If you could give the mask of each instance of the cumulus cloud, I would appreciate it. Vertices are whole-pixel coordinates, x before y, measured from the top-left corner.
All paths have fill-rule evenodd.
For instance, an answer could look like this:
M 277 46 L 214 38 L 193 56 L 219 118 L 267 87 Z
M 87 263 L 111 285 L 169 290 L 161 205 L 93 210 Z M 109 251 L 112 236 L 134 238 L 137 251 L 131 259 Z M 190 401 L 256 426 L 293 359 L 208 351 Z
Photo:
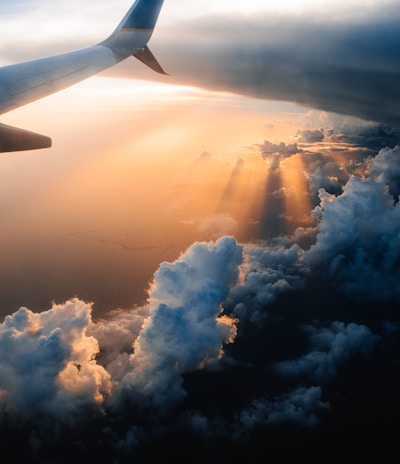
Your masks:
M 238 278 L 238 268 L 242 258 L 242 249 L 232 237 L 225 237 L 214 243 L 196 243 L 174 263 L 163 263 L 155 274 L 147 306 L 127 312 L 113 312 L 107 320 L 92 322 L 92 305 L 75 299 L 40 313 L 34 313 L 24 307 L 6 319 L 0 326 L 0 423 L 8 418 L 22 423 L 35 419 L 38 424 L 47 422 L 52 418 L 60 423 L 83 420 L 88 411 L 98 415 L 124 401 L 136 403 L 136 407 L 157 407 L 158 413 L 167 410 L 185 395 L 182 378 L 183 373 L 207 367 L 222 358 L 224 345 L 233 342 L 236 334 L 236 320 L 223 314 L 221 304 Z
M 388 185 L 389 191 L 395 200 L 398 201 L 400 192 L 400 146 L 398 144 L 393 148 L 386 147 L 380 150 L 377 156 L 373 158 L 369 170 L 369 176 L 380 178 L 382 182 Z
M 342 192 L 342 188 L 350 178 L 350 173 L 345 169 L 344 169 L 336 162 L 325 159 L 316 159 L 309 168 L 308 173 L 308 178 L 309 188 L 311 192 L 314 205 L 319 204 L 319 192 L 322 188 L 331 194 L 340 195 Z
M 262 424 L 270 424 L 293 423 L 309 427 L 313 427 L 319 424 L 319 418 L 317 414 L 329 409 L 329 404 L 322 401 L 322 389 L 319 387 L 299 387 L 299 388 L 272 401 L 259 399 L 255 400 L 250 408 L 241 412 L 239 418 L 239 422 L 247 432 Z
M 40 313 L 34 313 L 23 307 L 12 316 L 8 316 L 0 327 L 0 403 L 3 416 L 15 418 L 23 422 L 45 414 L 56 417 L 61 421 L 72 419 L 75 414 L 81 411 L 81 407 L 97 409 L 111 392 L 111 376 L 93 360 L 100 350 L 97 340 L 87 335 L 87 329 L 91 321 L 91 306 L 78 300 L 73 300 L 63 305 L 54 305 L 50 310 Z
M 343 187 L 353 175 L 376 178 L 385 171 L 387 177 L 392 170 L 390 181 L 388 177 L 383 178 L 384 183 L 389 185 L 390 191 L 393 196 L 397 198 L 396 155 L 391 153 L 397 146 L 399 139 L 399 131 L 378 123 L 367 122 L 351 117 L 341 118 L 333 114 L 310 111 L 305 118 L 305 125 L 318 125 L 324 127 L 320 129 L 304 129 L 298 131 L 292 139 L 296 141 L 302 149 L 303 153 L 302 157 L 303 167 L 307 174 L 307 180 L 312 197 L 313 204 L 316 206 L 320 204 L 319 191 L 322 187 L 329 193 L 339 197 L 343 192 Z M 389 159 L 393 161 L 388 167 Z
M 132 311 L 120 310 L 111 311 L 106 319 L 99 320 L 92 324 L 88 328 L 88 333 L 97 340 L 101 348 L 99 353 L 96 358 L 101 365 L 108 371 L 113 380 L 119 382 L 130 368 L 129 358 L 133 351 L 133 346 L 142 328 L 145 319 L 149 317 L 149 306 L 135 307 Z
M 228 302 L 234 305 L 233 312 L 238 315 L 240 319 L 248 319 L 255 322 L 262 318 L 265 313 L 265 307 L 275 300 L 279 294 L 293 290 L 297 290 L 302 287 L 304 280 L 304 276 L 299 272 L 300 258 L 302 251 L 298 245 L 292 245 L 288 247 L 279 244 L 268 246 L 261 244 L 259 245 L 247 245 L 244 247 L 245 257 L 245 261 L 242 267 L 242 281 L 230 290 Z
M 344 291 L 360 298 L 373 298 L 382 300 L 400 296 L 396 283 L 400 277 L 397 264 L 399 257 L 400 210 L 398 204 L 394 204 L 393 198 L 383 182 L 355 177 L 351 177 L 343 189 L 343 193 L 339 196 L 330 195 L 322 188 L 319 193 L 321 204 L 313 210 L 313 214 L 319 221 L 317 240 L 305 256 L 305 262 L 320 269 L 326 276 L 338 282 Z
M 222 316 L 221 304 L 226 297 L 230 286 L 234 284 L 238 277 L 238 266 L 241 261 L 241 248 L 233 238 L 226 237 L 219 240 L 213 245 L 195 244 L 183 257 L 172 264 L 164 263 L 155 274 L 154 285 L 150 293 L 150 316 L 145 321 L 142 329 L 134 345 L 134 352 L 130 359 L 131 371 L 126 374 L 121 381 L 121 389 L 127 396 L 135 392 L 151 399 L 156 405 L 165 407 L 168 402 L 182 399 L 184 393 L 181 374 L 200 368 L 205 367 L 221 358 L 223 345 L 233 341 L 236 332 L 234 319 Z
M 320 415 L 329 410 L 329 404 L 323 401 L 321 388 L 317 386 L 308 387 L 300 387 L 291 392 L 270 400 L 261 397 L 253 400 L 249 406 L 236 413 L 232 421 L 228 423 L 224 417 L 209 418 L 198 411 L 184 416 L 185 426 L 199 434 L 210 439 L 230 438 L 239 441 L 248 439 L 254 431 L 262 427 L 286 424 L 297 425 L 304 427 L 316 427 L 320 422 Z
M 318 140 L 316 152 L 306 150 L 302 153 L 303 167 L 315 207 L 311 215 L 315 222 L 308 229 L 300 228 L 290 237 L 245 245 L 242 269 L 242 279 L 238 285 L 231 289 L 229 303 L 241 320 L 260 321 L 267 313 L 266 308 L 281 294 L 302 289 L 310 275 L 317 275 L 337 284 L 345 293 L 353 298 L 363 300 L 374 299 L 383 301 L 399 297 L 397 290 L 400 224 L 397 200 L 399 147 L 379 149 L 379 144 L 371 143 L 370 134 L 380 133 L 380 125 L 353 121 L 353 126 L 349 121 L 341 126 L 334 120 L 326 121 L 327 128 L 297 133 L 309 140 Z M 288 145 L 265 142 L 266 150 L 269 154 L 290 151 Z M 341 152 L 346 156 L 336 157 L 336 151 L 331 150 L 331 144 L 339 133 L 342 143 Z M 394 132 L 388 129 L 385 133 L 390 134 L 388 141 L 392 144 Z M 323 140 L 329 142 L 325 147 L 318 144 L 323 135 Z M 299 150 L 295 143 L 293 149 Z
M 379 339 L 379 337 L 373 334 L 368 327 L 352 323 L 347 325 L 341 322 L 335 321 L 328 327 L 320 329 L 309 327 L 311 351 L 298 359 L 280 362 L 276 366 L 277 371 L 283 375 L 288 376 L 302 376 L 306 375 L 312 382 L 323 385 L 332 380 L 336 375 L 338 368 L 356 354 L 362 354 L 367 355 L 371 353 Z

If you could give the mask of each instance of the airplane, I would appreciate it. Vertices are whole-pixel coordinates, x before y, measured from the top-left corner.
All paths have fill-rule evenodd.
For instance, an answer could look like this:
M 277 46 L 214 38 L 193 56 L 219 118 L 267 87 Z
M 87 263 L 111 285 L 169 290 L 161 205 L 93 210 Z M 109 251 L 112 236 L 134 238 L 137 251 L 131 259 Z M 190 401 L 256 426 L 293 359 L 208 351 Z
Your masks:
M 65 53 L 0 67 L 0 115 L 66 88 L 117 64 L 131 56 L 135 57 L 156 72 L 167 75 L 149 49 L 147 44 L 151 37 L 164 0 L 136 0 L 111 35 L 105 40 L 93 46 Z M 48 148 L 52 146 L 51 138 L 40 134 L 0 123 L 0 152 L 12 152 Z

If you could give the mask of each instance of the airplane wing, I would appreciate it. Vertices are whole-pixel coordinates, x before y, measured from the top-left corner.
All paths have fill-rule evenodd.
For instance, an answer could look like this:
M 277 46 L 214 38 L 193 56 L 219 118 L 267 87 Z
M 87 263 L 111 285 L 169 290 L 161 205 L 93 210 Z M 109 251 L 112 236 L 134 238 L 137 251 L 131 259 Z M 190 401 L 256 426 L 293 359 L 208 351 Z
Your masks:
M 61 54 L 6 66 L 0 68 L 0 115 L 61 90 L 115 65 L 130 56 L 134 56 L 157 72 L 166 74 L 148 48 L 147 44 L 151 37 L 164 0 L 136 0 L 115 30 L 107 39 L 100 43 L 90 47 Z M 0 152 L 20 151 L 51 147 L 51 139 L 45 136 L 10 126 L 0 124 Z

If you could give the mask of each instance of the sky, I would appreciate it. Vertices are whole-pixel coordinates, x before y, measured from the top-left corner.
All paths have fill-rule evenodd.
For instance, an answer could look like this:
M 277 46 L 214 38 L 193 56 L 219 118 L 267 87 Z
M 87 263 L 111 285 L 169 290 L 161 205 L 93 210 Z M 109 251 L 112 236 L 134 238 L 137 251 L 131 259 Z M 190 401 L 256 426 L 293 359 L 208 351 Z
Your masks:
M 373 456 L 384 461 L 396 449 L 398 436 L 400 255 L 399 1 L 295 1 L 265 2 L 166 0 L 149 46 L 169 76 L 157 75 L 133 58 L 68 89 L 3 115 L 1 122 L 52 136 L 53 146 L 49 149 L 0 155 L 0 442 L 2 450 L 27 463 L 102 462 L 155 462 L 161 453 L 166 462 L 231 462 L 233 458 L 256 462 L 283 462 L 303 458 L 319 463 L 327 454 L 332 458 Z M 130 6 L 130 1 L 78 0 L 1 1 L 0 66 L 94 44 L 108 36 Z

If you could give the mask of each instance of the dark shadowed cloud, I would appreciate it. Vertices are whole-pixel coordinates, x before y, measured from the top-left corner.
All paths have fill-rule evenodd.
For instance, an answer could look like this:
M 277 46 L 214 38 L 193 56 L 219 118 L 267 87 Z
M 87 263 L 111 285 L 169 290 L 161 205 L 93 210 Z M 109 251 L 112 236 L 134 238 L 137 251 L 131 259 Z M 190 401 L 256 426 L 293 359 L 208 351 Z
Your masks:
M 236 93 L 256 98 L 290 101 L 306 106 L 398 126 L 399 113 L 398 104 L 400 90 L 400 54 L 399 9 L 397 4 L 371 7 L 368 14 L 355 11 L 345 18 L 336 19 L 329 16 L 316 16 L 309 12 L 297 15 L 262 14 L 243 16 L 206 17 L 192 22 L 183 22 L 175 26 L 172 35 L 165 31 L 154 37 L 151 45 L 164 66 L 172 76 L 164 80 L 199 86 L 205 88 Z M 129 62 L 113 72 L 127 75 L 132 72 Z M 138 69 L 139 75 L 144 72 Z

